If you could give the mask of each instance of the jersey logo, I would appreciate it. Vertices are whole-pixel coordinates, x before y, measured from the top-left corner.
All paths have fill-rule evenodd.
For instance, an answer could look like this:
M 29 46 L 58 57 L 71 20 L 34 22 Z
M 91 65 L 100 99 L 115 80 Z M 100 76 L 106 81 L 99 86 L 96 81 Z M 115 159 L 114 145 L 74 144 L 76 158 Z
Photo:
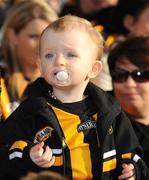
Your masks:
M 43 141 L 45 141 L 50 137 L 53 130 L 54 129 L 48 126 L 44 128 L 37 132 L 34 139 L 34 143 L 39 143 Z
M 88 120 L 78 125 L 77 130 L 79 132 L 84 131 L 90 129 L 96 129 L 96 122 L 92 120 L 88 119 Z

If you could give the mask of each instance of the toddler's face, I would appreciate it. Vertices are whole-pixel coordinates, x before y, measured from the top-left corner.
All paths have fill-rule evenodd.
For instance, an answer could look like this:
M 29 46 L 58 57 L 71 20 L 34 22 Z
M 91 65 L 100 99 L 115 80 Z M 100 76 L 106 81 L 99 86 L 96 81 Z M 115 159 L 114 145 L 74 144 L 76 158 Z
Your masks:
M 52 30 L 48 30 L 42 37 L 41 42 L 41 48 L 40 52 L 41 60 L 41 68 L 42 74 L 45 78 L 48 83 L 55 87 L 68 87 L 86 85 L 89 80 L 89 78 L 95 77 L 94 73 L 93 72 L 93 67 L 97 62 L 97 67 L 100 66 L 100 62 L 95 60 L 97 48 L 93 41 L 91 40 L 89 36 L 85 31 L 77 29 L 73 29 L 69 31 L 57 32 L 56 32 Z

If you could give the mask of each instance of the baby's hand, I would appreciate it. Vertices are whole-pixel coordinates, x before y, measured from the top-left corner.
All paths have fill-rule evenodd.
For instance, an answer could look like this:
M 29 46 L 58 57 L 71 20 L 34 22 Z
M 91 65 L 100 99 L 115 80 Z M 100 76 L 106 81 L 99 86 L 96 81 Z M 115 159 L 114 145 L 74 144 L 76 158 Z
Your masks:
M 134 174 L 136 173 L 134 173 L 135 171 L 133 164 L 124 164 L 126 163 L 122 164 L 122 166 L 123 170 L 122 168 L 122 174 L 117 178 L 120 180 L 124 180 L 122 179 L 129 180 L 135 180 L 136 179 Z
M 52 150 L 48 147 L 50 146 L 46 146 L 44 149 L 44 142 L 42 142 L 32 147 L 30 151 L 30 157 L 33 162 L 37 165 L 41 167 L 46 168 L 50 167 L 54 164 L 55 160 L 55 156 L 52 156 Z

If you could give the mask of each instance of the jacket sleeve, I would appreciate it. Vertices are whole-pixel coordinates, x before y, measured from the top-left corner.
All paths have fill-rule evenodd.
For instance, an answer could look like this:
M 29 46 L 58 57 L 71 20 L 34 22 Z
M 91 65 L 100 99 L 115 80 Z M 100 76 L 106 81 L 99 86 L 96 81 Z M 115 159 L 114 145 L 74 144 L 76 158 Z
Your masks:
M 1 122 L 0 125 L 0 168 L 1 176 L 3 175 L 11 177 L 10 179 L 16 178 L 17 179 L 28 171 L 38 171 L 42 169 L 39 167 L 31 161 L 29 154 L 30 149 L 34 144 L 32 140 L 34 126 L 32 122 L 33 116 L 24 113 L 23 115 L 19 108 L 19 110 L 17 110 L 13 113 L 10 116 L 5 122 Z M 5 178 L 0 178 L 0 179 L 4 179 Z
M 121 112 L 117 118 L 115 126 L 115 141 L 118 157 L 118 164 L 119 174 L 120 174 L 122 169 L 121 168 L 122 163 L 131 163 L 134 165 L 135 169 L 136 172 L 135 172 L 137 179 L 138 180 L 148 180 L 149 178 L 149 171 L 145 163 L 142 158 L 143 156 L 143 150 L 141 147 L 133 128 L 130 121 L 126 115 L 125 113 Z

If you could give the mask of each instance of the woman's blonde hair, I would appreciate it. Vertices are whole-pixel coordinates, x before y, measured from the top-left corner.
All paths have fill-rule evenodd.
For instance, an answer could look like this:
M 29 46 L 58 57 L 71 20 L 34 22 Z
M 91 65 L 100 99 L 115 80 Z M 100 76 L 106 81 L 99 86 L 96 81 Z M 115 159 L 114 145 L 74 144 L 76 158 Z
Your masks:
M 12 77 L 10 81 L 11 81 L 11 85 L 13 86 L 12 91 L 14 91 L 16 79 L 13 78 L 15 73 L 21 72 L 21 68 L 18 61 L 15 47 L 14 46 L 9 39 L 7 32 L 8 29 L 12 29 L 17 35 L 24 27 L 26 27 L 28 23 L 35 19 L 41 19 L 46 21 L 50 23 L 57 19 L 58 17 L 54 10 L 45 2 L 40 0 L 24 0 L 19 2 L 12 6 L 12 7 L 8 12 L 3 26 L 2 33 L 2 38 L 1 49 L 3 58 L 6 64 L 6 76 L 8 77 Z M 19 75 L 18 77 L 18 82 L 19 80 Z

